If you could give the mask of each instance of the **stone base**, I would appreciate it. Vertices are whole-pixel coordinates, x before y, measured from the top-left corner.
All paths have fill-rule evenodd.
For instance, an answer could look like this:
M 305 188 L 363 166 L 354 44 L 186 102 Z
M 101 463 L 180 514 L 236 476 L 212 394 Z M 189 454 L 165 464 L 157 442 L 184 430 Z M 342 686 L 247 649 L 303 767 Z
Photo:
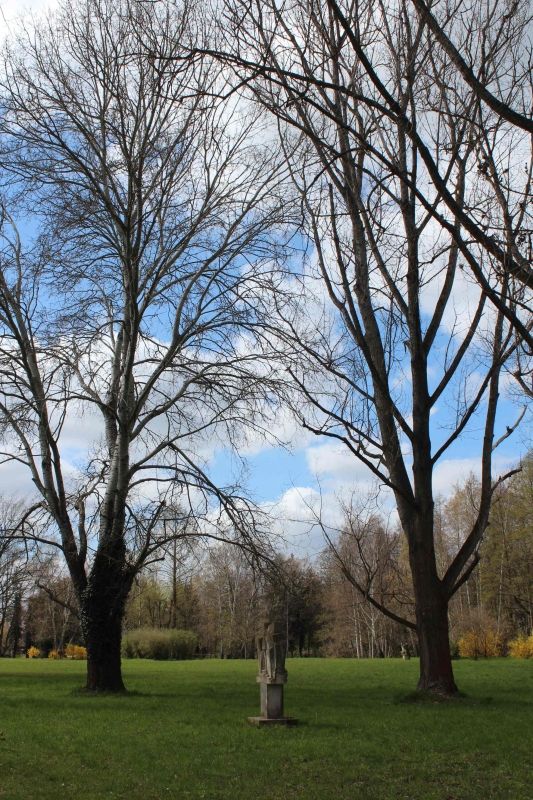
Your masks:
M 248 722 L 253 725 L 257 727 L 276 725 L 292 726 L 297 724 L 298 720 L 292 717 L 288 717 L 270 718 L 262 716 L 255 716 L 253 717 L 248 717 Z
M 283 684 L 260 683 L 260 716 L 270 719 L 279 719 L 284 717 L 284 689 Z

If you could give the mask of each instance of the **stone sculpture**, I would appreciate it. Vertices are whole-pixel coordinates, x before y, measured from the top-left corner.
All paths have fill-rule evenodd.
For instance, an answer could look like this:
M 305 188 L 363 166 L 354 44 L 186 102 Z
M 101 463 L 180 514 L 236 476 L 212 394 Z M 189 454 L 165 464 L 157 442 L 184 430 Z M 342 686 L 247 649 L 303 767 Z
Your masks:
M 260 685 L 260 705 L 261 715 L 257 717 L 249 717 L 249 721 L 255 725 L 272 724 L 294 724 L 297 720 L 284 716 L 284 685 L 287 681 L 287 672 L 285 668 L 285 658 L 286 642 L 275 620 L 263 620 L 256 641 L 259 668 L 256 680 Z

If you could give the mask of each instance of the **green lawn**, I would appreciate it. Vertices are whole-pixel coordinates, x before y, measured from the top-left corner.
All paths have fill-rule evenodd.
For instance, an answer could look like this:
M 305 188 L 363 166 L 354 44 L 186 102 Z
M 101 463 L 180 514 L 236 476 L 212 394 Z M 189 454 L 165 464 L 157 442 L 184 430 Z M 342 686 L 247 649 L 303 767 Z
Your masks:
M 124 673 L 131 695 L 89 697 L 75 691 L 83 681 L 84 662 L 0 660 L 0 799 L 32 798 L 99 799 L 108 798 L 186 798 L 270 800 L 285 798 L 396 800 L 530 800 L 533 796 L 533 662 L 505 660 L 457 662 L 456 679 L 468 698 L 448 704 L 400 702 L 416 683 L 417 661 L 289 660 L 289 682 L 286 692 L 286 711 L 301 721 L 296 728 L 255 729 L 247 724 L 246 717 L 258 712 L 258 688 L 255 682 L 256 665 L 253 661 L 125 662 Z

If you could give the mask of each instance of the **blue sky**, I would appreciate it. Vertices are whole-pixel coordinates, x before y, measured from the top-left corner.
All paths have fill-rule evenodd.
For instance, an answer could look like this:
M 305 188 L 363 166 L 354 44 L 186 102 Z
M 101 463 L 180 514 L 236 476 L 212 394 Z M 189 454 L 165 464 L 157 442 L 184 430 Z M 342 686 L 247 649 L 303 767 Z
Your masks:
M 290 443 L 287 449 L 256 441 L 248 451 L 245 477 L 247 486 L 256 501 L 271 508 L 278 519 L 278 529 L 287 536 L 287 548 L 299 555 L 317 553 L 323 542 L 317 531 L 307 536 L 312 516 L 308 506 L 321 502 L 332 525 L 340 524 L 337 497 L 350 492 L 354 487 L 369 488 L 371 480 L 366 470 L 339 445 L 325 439 L 305 434 L 285 416 L 279 423 Z M 474 423 L 448 451 L 435 473 L 435 492 L 445 497 L 453 490 L 453 486 L 465 478 L 470 472 L 479 473 L 481 440 L 480 427 Z M 531 413 L 521 426 L 498 450 L 495 456 L 495 476 L 514 465 L 533 443 Z M 65 456 L 74 462 L 81 443 L 94 433 L 95 423 L 89 413 L 82 418 L 72 421 L 66 431 Z M 516 420 L 524 399 L 512 396 L 512 384 L 505 378 L 496 431 L 497 437 Z M 4 493 L 22 496 L 31 489 L 31 483 L 21 467 L 11 465 L 0 468 L 0 476 Z M 241 467 L 226 449 L 218 449 L 212 455 L 211 468 L 214 479 L 221 483 L 230 482 Z M 22 2 L 13 0 L 0 4 L 5 19 L 12 19 L 19 11 L 43 9 L 54 4 L 40 0 Z M 443 406 L 437 406 L 433 425 L 446 424 L 450 419 L 450 412 Z M 384 499 L 384 510 L 390 509 Z

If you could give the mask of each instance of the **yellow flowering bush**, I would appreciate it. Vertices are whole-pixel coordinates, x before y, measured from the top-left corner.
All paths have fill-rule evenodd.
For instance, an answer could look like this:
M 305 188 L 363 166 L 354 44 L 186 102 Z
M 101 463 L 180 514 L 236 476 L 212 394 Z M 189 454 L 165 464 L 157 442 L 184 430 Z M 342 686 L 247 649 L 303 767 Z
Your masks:
M 87 651 L 85 647 L 78 645 L 72 644 L 68 644 L 65 649 L 65 656 L 70 659 L 77 660 L 87 660 Z
M 34 646 L 32 646 L 27 650 L 27 654 L 28 658 L 38 658 L 42 655 L 40 649 Z
M 53 649 L 49 651 L 48 655 L 48 659 L 57 660 L 61 659 L 61 653 L 57 650 Z
M 469 629 L 458 639 L 458 648 L 460 656 L 470 658 L 502 656 L 503 651 L 503 640 L 500 634 L 493 630 L 489 629 Z
M 508 645 L 509 655 L 514 658 L 533 658 L 533 634 L 528 637 L 523 635 L 511 640 Z

